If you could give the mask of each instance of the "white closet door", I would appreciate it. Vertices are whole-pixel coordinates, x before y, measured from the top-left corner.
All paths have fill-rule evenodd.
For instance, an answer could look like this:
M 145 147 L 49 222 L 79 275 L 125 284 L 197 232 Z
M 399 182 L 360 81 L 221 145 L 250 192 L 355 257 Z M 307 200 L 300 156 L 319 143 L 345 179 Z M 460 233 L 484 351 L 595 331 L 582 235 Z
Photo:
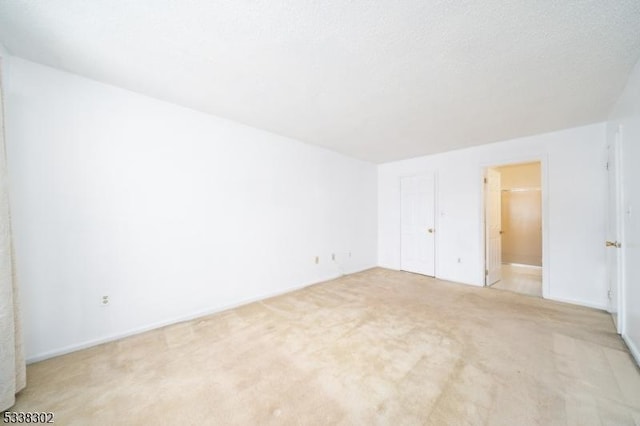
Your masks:
M 485 285 L 491 285 L 501 279 L 502 254 L 501 239 L 501 176 L 499 172 L 488 168 L 486 178 L 486 215 L 485 219 L 486 223 L 486 280 Z
M 608 147 L 608 161 L 607 165 L 608 177 L 608 219 L 606 248 L 607 248 L 608 300 L 608 311 L 612 314 L 618 333 L 624 332 L 621 319 L 624 308 L 621 284 L 622 274 L 622 259 L 621 240 L 623 221 L 624 220 L 621 214 L 623 210 L 622 204 L 620 158 L 619 146 L 620 148 L 621 128 L 616 133 L 615 138 Z
M 401 270 L 435 277 L 435 182 L 433 174 L 421 176 L 405 177 L 401 179 Z

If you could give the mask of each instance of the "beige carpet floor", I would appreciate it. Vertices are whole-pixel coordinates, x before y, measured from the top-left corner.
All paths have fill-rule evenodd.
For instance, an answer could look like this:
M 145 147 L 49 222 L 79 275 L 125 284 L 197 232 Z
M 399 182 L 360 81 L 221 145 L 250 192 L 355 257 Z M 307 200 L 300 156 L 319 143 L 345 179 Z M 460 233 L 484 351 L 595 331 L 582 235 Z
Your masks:
M 130 424 L 151 425 L 222 425 L 226 424 L 341 425 L 625 425 L 640 424 L 640 373 L 605 312 L 504 292 L 449 283 L 417 275 L 377 268 L 196 320 L 163 328 L 28 366 L 28 388 L 19 395 L 14 411 L 54 411 L 57 425 L 103 425 Z

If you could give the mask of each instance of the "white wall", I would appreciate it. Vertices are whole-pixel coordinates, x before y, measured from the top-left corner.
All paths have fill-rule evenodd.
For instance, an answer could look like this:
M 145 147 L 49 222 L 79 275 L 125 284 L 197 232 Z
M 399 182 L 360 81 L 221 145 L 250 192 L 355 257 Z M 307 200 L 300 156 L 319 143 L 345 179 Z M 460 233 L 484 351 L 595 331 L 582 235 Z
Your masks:
M 0 71 L 2 73 L 0 76 L 3 80 L 2 81 L 4 82 L 6 78 L 6 74 L 7 74 L 5 70 L 8 66 L 8 59 L 10 56 L 7 50 L 1 42 L 0 45 L 0 61 L 3 62 L 3 67 Z M 6 87 L 6 82 L 4 84 Z
M 622 158 L 624 219 L 624 234 L 622 238 L 622 247 L 625 259 L 624 265 L 624 285 L 625 302 L 623 322 L 623 336 L 639 364 L 640 362 L 640 183 L 640 61 L 634 69 L 620 99 L 614 109 L 610 117 L 610 123 L 614 126 L 621 125 L 622 135 Z
M 605 124 L 597 124 L 456 151 L 385 164 L 378 167 L 378 263 L 382 266 L 398 270 L 400 265 L 400 231 L 399 177 L 435 171 L 438 182 L 436 240 L 436 275 L 443 279 L 480 286 L 484 281 L 484 258 L 482 184 L 483 169 L 487 166 L 541 159 L 543 168 L 542 173 L 543 186 L 549 189 L 543 193 L 543 227 L 548 237 L 543 242 L 545 297 L 598 308 L 606 308 L 605 253 L 605 242 L 606 156 Z
M 17 267 L 22 293 L 27 355 L 32 361 L 123 335 L 208 312 L 376 265 L 376 167 L 335 153 L 22 60 L 11 57 L 7 90 L 7 139 Z M 101 307 L 101 295 L 110 295 L 111 306 Z M 330 262 L 330 253 L 337 253 L 338 263 Z M 320 265 L 314 264 L 314 256 L 320 255 Z

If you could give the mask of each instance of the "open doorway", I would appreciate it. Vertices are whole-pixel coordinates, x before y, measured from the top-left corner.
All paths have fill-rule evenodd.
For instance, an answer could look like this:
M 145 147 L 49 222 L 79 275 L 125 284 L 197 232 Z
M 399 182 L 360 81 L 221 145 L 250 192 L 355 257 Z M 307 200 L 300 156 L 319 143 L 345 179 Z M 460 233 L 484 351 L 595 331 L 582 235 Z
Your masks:
M 510 291 L 538 297 L 543 297 L 543 274 L 542 179 L 541 162 L 532 162 L 506 165 L 487 168 L 485 176 L 485 239 L 486 243 L 485 258 L 485 285 L 497 289 Z

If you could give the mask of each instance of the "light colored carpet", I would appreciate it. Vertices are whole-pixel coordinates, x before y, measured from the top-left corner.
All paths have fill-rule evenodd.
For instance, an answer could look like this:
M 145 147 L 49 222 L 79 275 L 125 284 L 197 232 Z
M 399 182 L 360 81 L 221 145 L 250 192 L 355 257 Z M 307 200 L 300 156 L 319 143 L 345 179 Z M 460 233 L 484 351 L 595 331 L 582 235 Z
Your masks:
M 412 274 L 377 268 L 200 319 L 171 326 L 28 366 L 28 388 L 20 393 L 14 411 L 54 411 L 58 425 L 130 424 L 151 425 L 203 424 L 398 425 L 550 425 L 633 424 L 640 421 L 640 375 L 606 313 L 506 292 L 454 284 Z

